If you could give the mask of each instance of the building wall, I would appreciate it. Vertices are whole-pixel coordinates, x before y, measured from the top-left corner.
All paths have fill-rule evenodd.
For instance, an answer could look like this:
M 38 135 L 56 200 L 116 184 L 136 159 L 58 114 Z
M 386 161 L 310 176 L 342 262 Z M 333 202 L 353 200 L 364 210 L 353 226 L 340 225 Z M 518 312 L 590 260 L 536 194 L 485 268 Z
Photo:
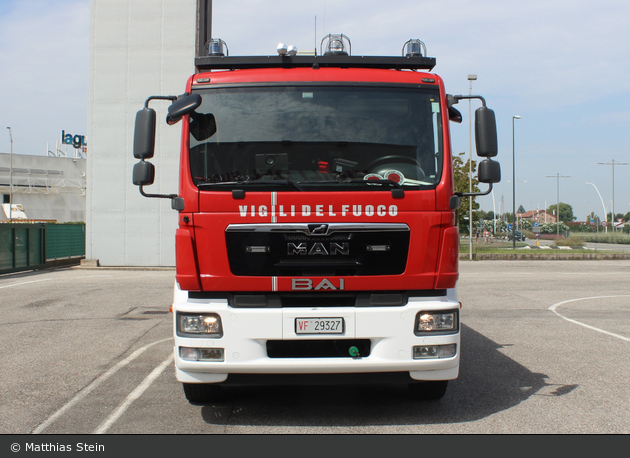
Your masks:
M 136 112 L 141 109 L 150 95 L 178 95 L 184 92 L 187 79 L 194 71 L 196 28 L 196 0 L 91 0 L 88 114 L 88 137 L 91 142 L 87 165 L 86 260 L 96 260 L 103 266 L 175 266 L 174 239 L 178 213 L 171 209 L 169 199 L 148 199 L 141 196 L 137 187 L 132 184 L 132 169 L 137 160 L 132 157 L 133 133 Z M 158 122 L 154 163 L 156 167 L 156 184 L 145 188 L 146 193 L 177 193 L 180 134 L 180 126 L 168 127 L 164 121 L 168 102 L 155 101 L 150 104 L 157 112 Z
M 13 154 L 12 159 L 10 154 L 0 153 L 0 192 L 4 203 L 4 196 L 12 196 L 12 203 L 23 207 L 27 220 L 45 220 L 63 223 L 68 222 L 84 222 L 86 218 L 86 160 L 82 158 L 58 157 Z M 5 211 L 0 210 L 0 220 L 9 220 L 8 204 Z M 11 194 L 11 181 L 13 185 Z

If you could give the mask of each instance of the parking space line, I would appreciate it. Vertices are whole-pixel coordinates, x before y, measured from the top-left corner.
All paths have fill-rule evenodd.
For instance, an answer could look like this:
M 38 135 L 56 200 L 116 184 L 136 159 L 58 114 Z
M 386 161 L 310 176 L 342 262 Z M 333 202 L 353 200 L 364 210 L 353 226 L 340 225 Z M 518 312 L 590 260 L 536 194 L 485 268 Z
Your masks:
M 572 319 L 566 317 L 562 315 L 556 310 L 559 306 L 573 302 L 585 300 L 598 299 L 614 298 L 625 297 L 630 297 L 630 295 L 613 295 L 609 296 L 600 296 L 580 298 L 563 301 L 555 304 L 547 308 L 563 319 L 570 322 L 601 333 L 621 339 L 630 342 L 630 338 L 625 337 L 611 332 L 600 329 Z
M 67 411 L 83 399 L 101 384 L 121 369 L 137 358 L 149 348 L 157 344 L 173 339 L 171 338 L 167 338 L 146 345 L 140 348 L 127 357 L 116 364 L 96 379 L 83 389 L 68 402 L 47 419 L 34 430 L 32 434 L 39 434 L 43 431 Z
M 17 286 L 39 282 L 47 281 L 51 281 L 51 279 L 42 279 L 38 280 L 34 280 L 20 283 L 11 284 L 11 285 L 0 286 L 0 289 L 8 288 L 12 287 Z
M 112 414 L 95 429 L 92 434 L 103 434 L 108 431 L 111 426 L 120 418 L 133 402 L 139 398 L 162 373 L 173 360 L 173 356 L 171 354 L 159 365 L 135 388 L 115 410 Z

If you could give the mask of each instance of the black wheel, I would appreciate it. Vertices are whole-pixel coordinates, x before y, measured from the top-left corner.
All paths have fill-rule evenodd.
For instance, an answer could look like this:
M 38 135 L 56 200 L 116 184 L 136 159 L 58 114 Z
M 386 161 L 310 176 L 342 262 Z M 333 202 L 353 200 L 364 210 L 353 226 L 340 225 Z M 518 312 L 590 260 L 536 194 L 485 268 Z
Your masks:
M 183 383 L 183 387 L 185 395 L 188 401 L 193 404 L 204 404 L 219 400 L 221 393 L 221 386 L 214 384 L 199 384 Z
M 431 381 L 411 383 L 408 386 L 410 394 L 414 399 L 425 400 L 436 400 L 440 399 L 445 395 L 449 381 Z

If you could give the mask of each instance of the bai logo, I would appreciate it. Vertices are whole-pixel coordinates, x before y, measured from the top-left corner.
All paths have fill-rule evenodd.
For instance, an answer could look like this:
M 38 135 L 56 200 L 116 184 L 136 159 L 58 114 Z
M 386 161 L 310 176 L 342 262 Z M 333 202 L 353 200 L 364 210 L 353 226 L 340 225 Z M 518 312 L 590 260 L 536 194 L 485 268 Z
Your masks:
M 64 144 L 71 145 L 75 148 L 78 149 L 84 146 L 88 146 L 85 140 L 85 136 L 81 135 L 66 134 L 63 129 L 61 135 L 63 145 Z
M 313 285 L 313 281 L 310 279 L 292 279 L 292 290 L 344 290 L 344 279 L 339 279 L 339 283 L 336 287 L 331 281 L 327 279 L 323 279 L 320 283 L 315 286 Z

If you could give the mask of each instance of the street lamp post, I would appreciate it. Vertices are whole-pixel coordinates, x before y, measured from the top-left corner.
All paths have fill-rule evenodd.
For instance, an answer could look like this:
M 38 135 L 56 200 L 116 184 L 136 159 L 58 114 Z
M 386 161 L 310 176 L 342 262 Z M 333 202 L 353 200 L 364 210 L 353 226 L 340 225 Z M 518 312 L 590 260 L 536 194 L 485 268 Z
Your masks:
M 492 236 L 494 237 L 496 233 L 496 208 L 495 201 L 494 190 L 492 190 L 493 208 L 493 232 Z
M 546 177 L 556 178 L 557 180 L 557 200 L 556 215 L 557 235 L 559 235 L 559 221 L 560 223 L 559 216 L 559 178 L 568 178 L 571 176 L 560 176 L 558 172 L 555 176 L 548 176 Z
M 611 227 L 614 234 L 615 213 L 614 212 L 614 166 L 617 165 L 630 165 L 627 163 L 621 163 L 617 162 L 613 159 L 610 163 L 598 163 L 598 165 L 612 165 L 612 191 L 611 214 Z
M 586 184 L 588 184 L 593 185 L 597 192 L 599 197 L 602 204 L 603 209 L 605 218 L 606 225 L 605 227 L 605 231 L 607 234 L 607 215 L 605 205 L 602 197 L 598 189 L 595 184 L 590 182 L 586 182 Z
M 6 128 L 9 130 L 11 146 L 10 155 L 10 186 L 9 219 L 10 223 L 12 220 L 12 211 L 13 199 L 12 195 L 13 191 L 13 182 L 12 178 L 13 174 L 13 169 L 12 165 L 13 159 L 13 142 L 11 126 Z
M 514 121 L 517 119 L 521 119 L 521 116 L 517 115 L 512 117 L 513 137 L 513 181 L 512 179 L 513 187 L 513 245 L 513 249 L 516 249 L 516 238 L 515 234 L 516 222 L 516 218 L 515 195 L 516 188 L 515 167 L 515 125 Z
M 472 119 L 471 106 L 471 99 L 469 99 L 469 192 L 472 193 L 472 124 L 471 117 Z M 472 205 L 472 196 L 469 196 L 469 259 L 472 260 L 472 230 L 473 226 Z M 467 78 L 469 82 L 469 96 L 472 95 L 472 81 L 477 80 L 477 74 L 469 74 Z

